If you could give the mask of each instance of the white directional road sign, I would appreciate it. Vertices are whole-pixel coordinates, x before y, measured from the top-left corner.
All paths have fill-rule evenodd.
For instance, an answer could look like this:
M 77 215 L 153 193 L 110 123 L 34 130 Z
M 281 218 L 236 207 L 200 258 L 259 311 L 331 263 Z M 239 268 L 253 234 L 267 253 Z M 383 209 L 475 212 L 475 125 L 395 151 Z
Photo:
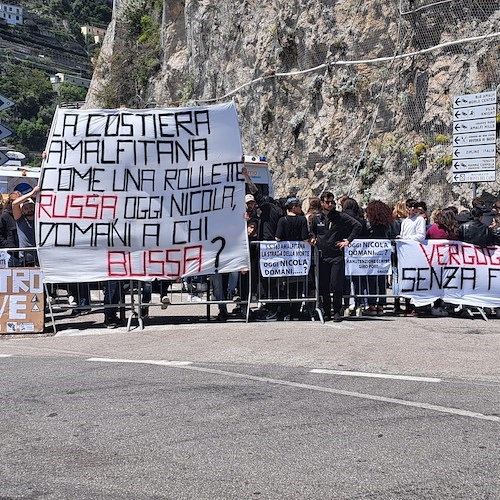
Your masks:
M 457 134 L 453 136 L 453 142 L 454 146 L 480 145 L 483 144 L 494 144 L 496 140 L 496 133 L 495 129 L 490 131 L 467 134 Z
M 459 96 L 453 99 L 453 148 L 452 155 L 453 159 L 452 168 L 447 178 L 452 182 L 485 182 L 494 181 L 496 177 L 496 122 L 497 96 L 496 91 Z
M 488 105 L 471 107 L 458 109 L 453 112 L 454 120 L 467 120 L 494 117 L 496 116 L 496 103 L 494 104 L 490 104 Z
M 11 107 L 16 104 L 5 97 L 1 95 L 0 96 L 0 111 L 2 111 Z
M 0 140 L 2 140 L 6 138 L 11 136 L 13 133 L 13 131 L 1 124 L 0 125 Z
M 483 93 L 464 95 L 455 97 L 453 103 L 453 108 L 455 109 L 465 107 L 476 106 L 488 104 L 496 104 L 497 100 L 496 91 L 492 91 Z
M 453 129 L 453 133 L 472 133 L 486 131 L 496 130 L 496 116 L 491 117 L 482 119 L 475 119 L 467 121 L 458 121 L 454 122 Z
M 490 144 L 488 145 L 477 145 L 458 147 L 454 147 L 453 152 L 453 159 L 478 158 L 494 158 L 495 156 L 496 148 L 495 144 Z
M 476 158 L 478 159 L 473 159 L 457 160 L 453 161 L 452 166 L 452 173 L 478 171 L 495 170 L 495 158 Z
M 451 182 L 488 182 L 495 181 L 495 170 L 490 170 L 482 172 L 469 172 L 451 173 Z

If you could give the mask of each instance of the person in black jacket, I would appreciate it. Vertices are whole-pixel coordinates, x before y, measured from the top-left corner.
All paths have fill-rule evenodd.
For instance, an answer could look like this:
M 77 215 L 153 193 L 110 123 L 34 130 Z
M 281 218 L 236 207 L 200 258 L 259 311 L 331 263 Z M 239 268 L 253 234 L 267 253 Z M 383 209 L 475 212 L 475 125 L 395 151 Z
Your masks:
M 243 167 L 242 172 L 249 190 L 253 196 L 258 208 L 259 220 L 259 228 L 258 241 L 275 241 L 276 232 L 279 219 L 284 216 L 283 210 L 279 207 L 271 197 L 262 195 L 258 188 L 249 175 L 246 167 Z M 276 299 L 278 296 L 278 287 L 279 283 L 276 278 L 268 278 L 262 282 L 265 294 L 268 299 Z M 268 302 L 261 318 L 256 319 L 259 321 L 277 321 L 278 317 L 278 307 L 276 303 Z
M 492 244 L 498 246 L 500 246 L 500 214 L 495 214 L 497 215 L 494 215 L 493 219 L 489 227 L 492 238 Z
M 19 197 L 22 193 L 15 191 L 9 194 L 8 201 L 4 208 L 3 212 L 0 218 L 0 248 L 19 248 L 19 242 L 17 230 L 17 225 L 12 212 L 12 202 Z M 9 267 L 16 267 L 20 265 L 18 253 L 16 252 L 10 252 Z
M 344 283 L 344 289 L 343 293 L 344 297 L 344 316 L 349 317 L 352 311 L 355 311 L 356 316 L 361 317 L 363 313 L 362 303 L 363 305 L 367 300 L 359 297 L 366 294 L 368 288 L 367 277 L 364 275 L 352 275 L 350 276 L 345 276 Z M 361 233 L 357 236 L 360 238 L 367 238 L 367 221 L 364 219 L 362 210 L 361 210 L 357 201 L 351 197 L 343 196 L 341 203 L 342 211 L 357 220 L 362 225 Z M 352 292 L 354 292 L 354 308 L 350 308 L 350 300 Z
M 330 294 L 333 291 L 333 320 L 337 322 L 342 321 L 341 313 L 344 278 L 344 248 L 361 234 L 362 226 L 357 220 L 342 212 L 338 212 L 335 208 L 334 194 L 328 191 L 321 194 L 320 198 L 322 209 L 320 213 L 313 217 L 311 227 L 312 238 L 311 243 L 317 245 L 320 253 L 319 264 L 319 292 L 322 297 L 325 320 L 330 320 L 332 304 Z
M 487 225 L 481 222 L 481 219 L 483 215 L 483 209 L 476 207 L 471 210 L 472 220 L 466 222 L 459 226 L 458 237 L 460 241 L 484 247 L 489 246 L 492 242 L 491 234 Z
M 297 197 L 292 197 L 286 200 L 285 205 L 287 212 L 286 216 L 279 219 L 275 239 L 278 241 L 302 241 L 307 242 L 309 239 L 309 231 L 306 217 L 302 213 L 301 202 Z M 302 297 L 303 285 L 303 279 L 295 277 L 288 277 L 286 281 L 286 289 L 289 299 L 297 299 Z M 282 310 L 285 321 L 290 320 L 299 320 L 301 302 L 291 302 L 283 304 Z

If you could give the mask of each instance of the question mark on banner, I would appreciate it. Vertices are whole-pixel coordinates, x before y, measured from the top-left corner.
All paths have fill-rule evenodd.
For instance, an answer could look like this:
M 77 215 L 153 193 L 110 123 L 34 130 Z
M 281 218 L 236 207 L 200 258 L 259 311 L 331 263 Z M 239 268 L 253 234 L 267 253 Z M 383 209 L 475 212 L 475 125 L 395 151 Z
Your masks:
M 220 237 L 216 237 L 210 241 L 212 244 L 219 240 L 221 241 L 221 246 L 219 250 L 217 252 L 215 260 L 215 270 L 216 274 L 218 272 L 219 262 L 219 257 L 221 253 L 225 247 L 226 243 L 226 241 L 223 237 L 219 236 Z

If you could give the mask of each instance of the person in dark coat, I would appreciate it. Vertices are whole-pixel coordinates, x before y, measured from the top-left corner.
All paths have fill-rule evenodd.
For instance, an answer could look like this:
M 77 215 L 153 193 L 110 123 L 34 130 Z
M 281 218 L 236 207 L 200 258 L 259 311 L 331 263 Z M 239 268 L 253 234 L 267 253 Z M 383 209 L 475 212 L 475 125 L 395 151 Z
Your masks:
M 366 209 L 368 233 L 368 238 L 373 239 L 392 239 L 396 236 L 393 232 L 393 224 L 394 220 L 390 206 L 379 200 L 373 200 L 368 204 Z M 368 297 L 368 308 L 367 315 L 383 314 L 387 301 L 387 277 L 384 275 L 368 275 L 368 287 L 369 295 L 382 295 L 379 297 Z
M 360 235 L 362 230 L 361 224 L 355 219 L 343 212 L 338 212 L 335 208 L 335 199 L 332 192 L 323 192 L 320 197 L 322 208 L 321 212 L 312 218 L 311 231 L 313 235 L 311 243 L 317 245 L 320 253 L 319 262 L 319 291 L 323 301 L 325 320 L 331 319 L 332 305 L 330 294 L 333 291 L 333 320 L 337 322 L 342 321 L 341 311 L 344 282 L 344 248 Z
M 487 225 L 481 222 L 483 211 L 480 207 L 474 207 L 471 211 L 472 220 L 466 222 L 459 226 L 458 235 L 458 240 L 468 243 L 480 246 L 485 247 L 491 244 L 492 240 L 491 234 Z
M 286 216 L 279 219 L 275 239 L 278 241 L 309 241 L 309 231 L 306 217 L 302 215 L 301 202 L 298 198 L 293 197 L 286 200 L 285 205 L 287 212 Z M 303 280 L 296 277 L 288 277 L 286 281 L 286 289 L 290 299 L 297 299 L 302 297 L 303 285 Z M 292 302 L 283 304 L 282 310 L 285 321 L 290 320 L 299 320 L 301 302 Z
M 366 293 L 368 289 L 367 277 L 364 275 L 353 275 L 349 276 L 345 276 L 344 285 L 344 317 L 350 317 L 352 310 L 349 306 L 351 293 L 354 291 L 354 309 L 356 316 L 361 317 L 363 313 L 362 305 L 366 303 L 366 299 L 359 298 Z M 362 228 L 359 238 L 368 238 L 367 227 L 367 222 L 363 216 L 362 212 L 356 200 L 343 195 L 341 203 L 342 211 L 357 220 L 361 224 Z
M 4 205 L 4 209 L 0 218 L 0 248 L 19 248 L 19 242 L 17 230 L 17 225 L 12 212 L 12 202 L 19 197 L 22 193 L 15 191 L 9 194 L 8 202 Z M 9 252 L 10 257 L 8 262 L 9 267 L 15 267 L 19 266 L 19 257 L 17 252 Z

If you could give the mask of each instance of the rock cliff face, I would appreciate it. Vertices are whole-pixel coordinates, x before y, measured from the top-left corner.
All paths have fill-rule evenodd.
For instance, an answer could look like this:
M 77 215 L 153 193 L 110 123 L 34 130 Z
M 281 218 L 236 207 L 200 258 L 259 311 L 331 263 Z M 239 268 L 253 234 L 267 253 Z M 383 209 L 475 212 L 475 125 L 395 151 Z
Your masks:
M 391 202 L 410 196 L 427 200 L 430 206 L 448 204 L 467 205 L 471 196 L 471 184 L 452 184 L 446 179 L 452 164 L 452 98 L 458 95 L 495 90 L 500 82 L 500 6 L 489 0 L 459 1 L 395 0 L 384 2 L 377 0 L 294 0 L 290 2 L 272 2 L 213 0 L 122 0 L 102 50 L 86 107 L 126 105 L 132 107 L 173 106 L 235 100 L 238 108 L 245 153 L 267 155 L 279 195 L 295 189 L 303 198 L 329 188 L 339 195 L 349 192 L 361 201 L 376 197 Z M 478 188 L 498 194 L 499 183 L 483 183 Z

